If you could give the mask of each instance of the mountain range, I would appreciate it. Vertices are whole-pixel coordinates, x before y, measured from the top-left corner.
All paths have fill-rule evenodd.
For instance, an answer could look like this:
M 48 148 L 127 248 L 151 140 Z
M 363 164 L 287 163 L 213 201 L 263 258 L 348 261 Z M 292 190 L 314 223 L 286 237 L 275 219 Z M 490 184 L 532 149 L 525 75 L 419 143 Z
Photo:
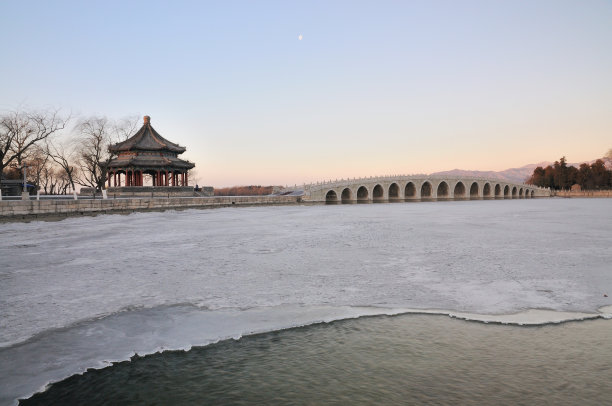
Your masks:
M 508 169 L 500 171 L 481 171 L 469 170 L 455 169 L 447 171 L 442 171 L 433 173 L 430 175 L 439 176 L 483 177 L 481 178 L 496 179 L 516 183 L 523 183 L 532 175 L 535 168 L 539 166 L 544 167 L 549 165 L 553 165 L 553 162 L 541 162 L 536 164 L 529 164 L 521 167 Z M 608 158 L 601 158 L 605 163 L 607 168 L 612 168 L 612 159 Z M 568 163 L 568 165 L 578 167 L 583 163 L 593 164 L 596 160 L 577 163 Z

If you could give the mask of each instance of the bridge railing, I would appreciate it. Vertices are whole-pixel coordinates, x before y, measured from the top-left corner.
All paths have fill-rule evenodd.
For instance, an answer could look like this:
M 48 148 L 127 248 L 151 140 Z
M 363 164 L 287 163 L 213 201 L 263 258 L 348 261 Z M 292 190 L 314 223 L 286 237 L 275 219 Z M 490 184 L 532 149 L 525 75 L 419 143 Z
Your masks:
M 467 176 L 463 177 L 452 176 L 454 177 L 431 176 L 420 174 L 416 175 L 400 175 L 378 176 L 329 180 L 322 181 L 303 185 L 304 190 L 319 190 L 325 188 L 331 188 L 343 186 L 348 184 L 363 183 L 386 182 L 391 181 L 414 180 L 433 180 L 456 181 L 474 180 L 474 181 L 494 183 L 500 183 L 542 190 L 550 190 L 550 188 L 545 188 L 533 185 L 522 183 L 517 183 L 499 179 L 494 179 L 479 177 L 471 177 Z

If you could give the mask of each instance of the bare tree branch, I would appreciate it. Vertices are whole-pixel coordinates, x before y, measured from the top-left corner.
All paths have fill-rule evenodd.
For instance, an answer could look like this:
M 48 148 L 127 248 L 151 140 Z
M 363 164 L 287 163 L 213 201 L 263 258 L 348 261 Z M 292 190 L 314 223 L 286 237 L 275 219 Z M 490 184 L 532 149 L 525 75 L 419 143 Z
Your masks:
M 0 174 L 11 163 L 15 162 L 21 165 L 26 158 L 28 153 L 33 146 L 40 143 L 54 134 L 64 129 L 71 117 L 63 118 L 56 109 L 56 111 L 40 112 L 30 112 L 14 111 L 3 114 L 0 118 Z

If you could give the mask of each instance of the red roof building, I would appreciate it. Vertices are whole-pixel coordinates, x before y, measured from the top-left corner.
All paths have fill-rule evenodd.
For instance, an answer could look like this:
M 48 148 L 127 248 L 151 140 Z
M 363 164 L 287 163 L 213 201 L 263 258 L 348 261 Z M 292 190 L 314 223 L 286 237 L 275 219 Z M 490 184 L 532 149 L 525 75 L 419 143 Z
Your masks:
M 188 171 L 194 167 L 194 163 L 178 158 L 181 153 L 185 152 L 186 148 L 165 139 L 150 125 L 150 116 L 144 116 L 144 124 L 136 134 L 124 141 L 111 145 L 108 150 L 118 156 L 108 164 L 108 187 L 133 186 L 143 186 L 145 174 L 151 175 L 152 186 L 188 186 Z M 123 183 L 121 175 L 124 175 Z

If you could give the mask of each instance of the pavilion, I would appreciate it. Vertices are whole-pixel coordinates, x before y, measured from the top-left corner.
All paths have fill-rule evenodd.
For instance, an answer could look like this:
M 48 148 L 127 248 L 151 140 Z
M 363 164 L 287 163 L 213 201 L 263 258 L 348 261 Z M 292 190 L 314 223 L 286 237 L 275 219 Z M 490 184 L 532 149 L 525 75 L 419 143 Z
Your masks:
M 185 147 L 180 146 L 163 138 L 151 125 L 149 116 L 144 116 L 144 124 L 136 134 L 124 141 L 114 144 L 109 147 L 110 152 L 117 155 L 108 165 L 107 179 L 108 187 L 118 188 L 125 187 L 144 187 L 144 175 L 147 174 L 151 176 L 153 187 L 188 187 L 188 171 L 196 165 L 177 156 L 186 151 Z

